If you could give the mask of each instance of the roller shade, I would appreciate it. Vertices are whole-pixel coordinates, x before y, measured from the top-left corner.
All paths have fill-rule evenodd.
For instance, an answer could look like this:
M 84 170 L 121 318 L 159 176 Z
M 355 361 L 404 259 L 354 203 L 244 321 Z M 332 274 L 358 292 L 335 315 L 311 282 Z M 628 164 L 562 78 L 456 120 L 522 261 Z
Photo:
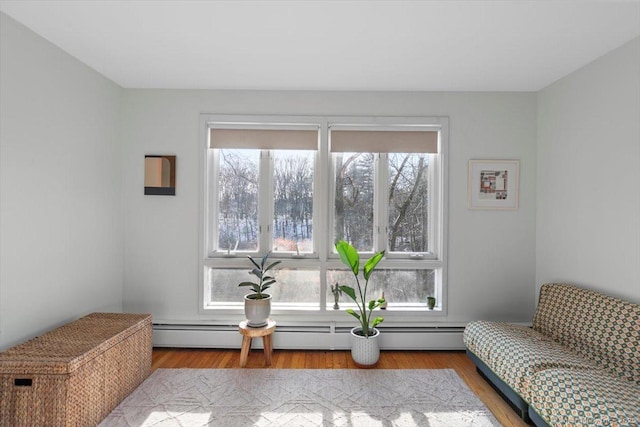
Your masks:
M 436 131 L 416 130 L 402 130 L 398 131 L 390 130 L 351 130 L 331 129 L 330 134 L 331 152 L 362 152 L 385 153 L 393 152 L 402 153 L 438 153 L 438 134 Z
M 305 130 L 274 129 L 226 129 L 212 128 L 210 131 L 210 148 L 243 148 L 266 149 L 288 149 L 311 150 L 317 150 L 318 146 L 318 130 L 304 129 Z

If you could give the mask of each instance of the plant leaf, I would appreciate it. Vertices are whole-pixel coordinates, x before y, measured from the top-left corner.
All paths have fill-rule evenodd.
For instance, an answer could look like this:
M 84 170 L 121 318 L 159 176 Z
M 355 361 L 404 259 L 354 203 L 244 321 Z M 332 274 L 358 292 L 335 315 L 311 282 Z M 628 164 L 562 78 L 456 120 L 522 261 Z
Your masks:
M 378 301 L 374 300 L 370 300 L 372 301 L 369 301 L 368 307 L 370 311 L 374 309 L 376 306 L 376 302 Z
M 350 267 L 354 274 L 357 275 L 359 270 L 359 256 L 357 250 L 351 245 L 343 240 L 339 240 L 335 245 L 337 251 L 340 256 L 342 263 Z
M 250 271 L 250 274 L 252 274 L 259 278 L 262 278 L 262 273 L 259 268 L 255 268 Z
M 248 286 L 255 286 L 256 284 L 252 282 L 243 282 L 238 285 L 239 287 Z
M 352 287 L 346 286 L 339 286 L 339 288 L 342 292 L 346 294 L 352 299 L 357 302 L 355 291 Z
M 373 320 L 372 327 L 372 328 L 376 327 L 376 326 L 384 321 L 384 318 L 382 317 L 377 317 Z
M 277 281 L 274 279 L 270 280 L 269 280 L 265 282 L 263 282 L 263 289 L 265 289 L 265 286 L 269 286 Z
M 281 263 L 282 261 L 279 260 L 274 262 L 264 269 L 264 272 L 266 272 L 273 268 L 275 266 Z
M 248 256 L 248 259 L 254 264 L 256 268 L 260 269 L 260 265 L 250 256 Z
M 369 280 L 369 278 L 376 266 L 383 257 L 385 253 L 384 249 L 383 251 L 377 253 L 368 260 L 365 264 L 363 268 L 363 271 L 365 280 Z
M 361 316 L 352 309 L 347 309 L 346 312 L 351 315 L 355 317 L 359 320 L 361 319 Z

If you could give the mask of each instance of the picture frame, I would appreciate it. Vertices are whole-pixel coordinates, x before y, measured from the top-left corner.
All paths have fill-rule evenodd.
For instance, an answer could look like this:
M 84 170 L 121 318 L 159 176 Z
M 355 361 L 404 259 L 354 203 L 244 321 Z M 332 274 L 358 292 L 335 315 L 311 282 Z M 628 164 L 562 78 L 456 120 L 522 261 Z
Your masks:
M 519 176 L 520 160 L 469 160 L 468 171 L 468 209 L 477 209 L 512 210 L 518 209 L 519 203 Z
M 152 155 L 145 155 L 144 174 L 144 195 L 176 196 L 176 155 Z

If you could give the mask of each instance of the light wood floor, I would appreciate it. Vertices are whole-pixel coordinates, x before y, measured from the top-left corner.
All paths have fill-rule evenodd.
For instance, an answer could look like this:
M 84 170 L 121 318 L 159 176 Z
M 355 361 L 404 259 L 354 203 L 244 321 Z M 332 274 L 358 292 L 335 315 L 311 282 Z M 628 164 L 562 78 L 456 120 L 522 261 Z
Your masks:
M 493 413 L 503 426 L 527 426 L 511 408 L 475 370 L 475 367 L 463 351 L 382 351 L 377 369 L 454 369 L 458 374 Z M 159 368 L 240 368 L 239 364 L 240 350 L 203 349 L 153 348 L 152 370 Z M 294 351 L 277 349 L 273 352 L 271 369 L 357 369 L 351 360 L 350 351 Z M 249 355 L 246 368 L 265 368 L 264 357 L 261 350 L 252 350 Z

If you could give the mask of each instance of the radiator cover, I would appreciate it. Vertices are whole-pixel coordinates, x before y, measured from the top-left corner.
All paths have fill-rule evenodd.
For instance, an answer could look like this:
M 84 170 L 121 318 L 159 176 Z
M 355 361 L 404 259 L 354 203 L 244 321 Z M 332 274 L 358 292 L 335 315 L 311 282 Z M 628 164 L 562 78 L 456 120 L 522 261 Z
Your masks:
M 237 325 L 224 325 L 170 324 L 154 324 L 153 345 L 157 347 L 229 348 L 240 348 L 242 337 L 239 333 Z M 449 327 L 436 326 L 432 327 L 378 327 L 381 331 L 381 350 L 460 350 L 464 349 L 462 338 L 464 327 Z M 333 324 L 313 326 L 278 325 L 273 338 L 273 346 L 277 349 L 326 350 L 350 350 L 350 333 L 351 327 L 337 327 Z M 254 340 L 254 348 L 261 348 L 261 340 Z

